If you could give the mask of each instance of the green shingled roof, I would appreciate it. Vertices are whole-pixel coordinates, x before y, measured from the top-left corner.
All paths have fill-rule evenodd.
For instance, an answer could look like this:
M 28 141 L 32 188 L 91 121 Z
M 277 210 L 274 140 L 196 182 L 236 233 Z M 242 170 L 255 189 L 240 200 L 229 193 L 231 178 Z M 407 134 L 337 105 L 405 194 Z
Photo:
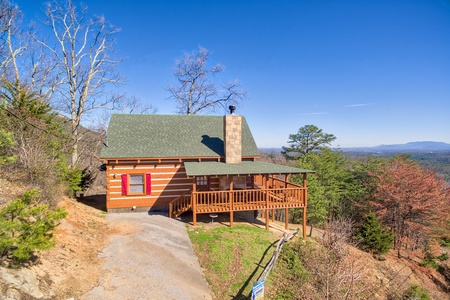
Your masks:
M 228 164 L 221 162 L 185 162 L 184 164 L 187 176 L 200 176 L 223 175 L 244 175 L 267 174 L 291 174 L 310 173 L 314 173 L 314 171 L 297 168 L 269 163 L 254 161 L 244 161 L 238 164 Z
M 113 114 L 107 132 L 107 140 L 100 154 L 100 158 L 156 158 L 179 157 L 211 157 L 224 156 L 223 137 L 223 116 L 176 115 L 147 115 Z M 259 152 L 245 118 L 242 116 L 242 156 L 258 156 Z

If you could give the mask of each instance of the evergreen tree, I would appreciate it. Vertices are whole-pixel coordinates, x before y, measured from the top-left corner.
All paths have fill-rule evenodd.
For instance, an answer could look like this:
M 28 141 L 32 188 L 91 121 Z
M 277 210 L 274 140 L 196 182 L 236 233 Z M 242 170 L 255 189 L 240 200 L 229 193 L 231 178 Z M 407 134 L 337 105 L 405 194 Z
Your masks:
M 286 159 L 295 159 L 313 151 L 327 149 L 336 138 L 333 134 L 324 133 L 323 130 L 314 125 L 307 125 L 300 128 L 296 134 L 290 134 L 288 144 L 289 142 L 289 147 L 282 147 L 283 149 L 282 153 Z
M 13 154 L 17 157 L 16 170 L 23 170 L 23 176 L 30 182 L 41 187 L 46 186 L 44 193 L 51 187 L 57 186 L 60 182 L 64 184 L 69 192 L 73 192 L 79 189 L 78 185 L 81 180 L 81 170 L 77 168 L 71 169 L 67 168 L 67 157 L 70 153 L 70 140 L 61 118 L 54 113 L 51 106 L 37 93 L 20 83 L 3 80 L 1 84 L 0 99 L 2 106 L 0 110 L 0 156 L 5 155 L 2 144 L 9 139 L 3 139 L 2 133 L 6 131 L 5 137 L 10 138 L 12 143 L 8 143 L 8 152 Z M 46 196 L 50 198 L 56 196 L 50 190 Z
M 6 131 L 2 129 L 0 129 L 0 167 L 6 164 L 13 163 L 17 158 L 14 156 L 8 154 L 10 147 L 14 145 L 14 142 L 12 138 L 12 133 Z
M 360 246 L 363 250 L 372 252 L 376 254 L 383 254 L 389 252 L 393 244 L 394 240 L 394 234 L 388 231 L 388 229 L 381 224 L 374 213 L 370 212 L 365 217 L 363 225 L 359 228 L 357 236 L 357 240 L 360 242 Z
M 320 226 L 330 216 L 334 218 L 353 217 L 354 213 L 354 203 L 366 190 L 360 181 L 356 179 L 354 175 L 352 162 L 340 152 L 333 151 L 328 148 L 318 152 L 311 152 L 301 157 L 298 161 L 297 165 L 301 168 L 314 170 L 317 174 L 308 175 L 308 222 L 312 225 Z M 302 178 L 295 176 L 293 181 L 301 184 Z
M 0 262 L 10 262 L 12 266 L 18 266 L 31 258 L 37 250 L 45 250 L 54 246 L 53 232 L 57 225 L 57 221 L 65 217 L 68 213 L 62 208 L 49 209 L 48 205 L 38 205 L 37 200 L 40 193 L 37 189 L 33 189 L 26 192 L 20 197 L 12 201 L 0 211 L 0 228 L 2 228 L 0 235 Z

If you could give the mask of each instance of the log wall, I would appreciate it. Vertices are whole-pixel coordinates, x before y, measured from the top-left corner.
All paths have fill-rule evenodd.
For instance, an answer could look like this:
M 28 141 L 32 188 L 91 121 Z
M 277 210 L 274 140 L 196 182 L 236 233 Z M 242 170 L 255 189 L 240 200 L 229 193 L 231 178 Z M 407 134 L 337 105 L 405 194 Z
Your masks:
M 106 205 L 108 211 L 132 209 L 133 207 L 140 208 L 151 208 L 161 210 L 168 210 L 168 206 L 170 202 L 183 193 L 192 189 L 194 179 L 187 178 L 183 162 L 188 160 L 177 159 L 171 160 L 131 160 L 127 161 L 123 160 L 107 160 L 106 176 L 107 192 L 106 198 L 107 202 Z M 151 174 L 151 194 L 129 195 L 122 195 L 122 181 L 121 174 Z M 209 184 L 209 188 L 218 189 L 219 185 L 218 178 L 210 178 Z

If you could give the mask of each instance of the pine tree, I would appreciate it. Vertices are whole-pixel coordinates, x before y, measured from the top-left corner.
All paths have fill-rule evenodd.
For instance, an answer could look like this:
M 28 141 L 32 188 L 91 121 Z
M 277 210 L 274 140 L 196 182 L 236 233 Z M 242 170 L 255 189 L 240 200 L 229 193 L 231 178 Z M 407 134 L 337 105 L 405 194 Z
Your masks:
M 36 250 L 45 250 L 49 249 L 55 245 L 55 241 L 53 238 L 53 232 L 57 225 L 57 221 L 65 217 L 68 213 L 62 208 L 49 209 L 48 205 L 38 205 L 37 203 L 40 192 L 35 188 L 26 192 L 20 197 L 12 201 L 0 211 L 0 228 L 2 228 L 0 235 L 0 262 L 8 262 L 13 266 L 18 266 L 24 262 L 32 258 Z
M 12 133 L 2 129 L 0 129 L 0 167 L 3 165 L 7 164 L 12 163 L 18 158 L 9 154 L 9 148 L 14 145 L 14 142 L 12 138 Z
M 364 250 L 372 252 L 376 254 L 383 254 L 389 252 L 392 246 L 394 241 L 394 237 L 393 233 L 389 232 L 388 229 L 381 224 L 374 213 L 370 212 L 365 217 L 363 225 L 359 228 L 358 232 L 357 237 L 360 243 L 360 247 Z

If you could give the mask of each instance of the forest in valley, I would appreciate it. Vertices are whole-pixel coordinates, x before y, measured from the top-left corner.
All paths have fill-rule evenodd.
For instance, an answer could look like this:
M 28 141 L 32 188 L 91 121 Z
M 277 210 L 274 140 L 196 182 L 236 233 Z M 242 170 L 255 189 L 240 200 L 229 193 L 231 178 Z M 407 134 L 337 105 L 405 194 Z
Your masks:
M 261 159 L 267 161 L 285 164 L 315 171 L 314 175 L 308 175 L 308 205 L 307 222 L 311 227 L 320 229 L 324 231 L 323 249 L 328 249 L 336 255 L 333 251 L 342 251 L 342 242 L 353 245 L 377 257 L 394 252 L 398 258 L 416 259 L 417 267 L 429 267 L 437 270 L 450 282 L 448 261 L 448 248 L 450 244 L 450 215 L 448 209 L 450 203 L 449 166 L 448 162 L 450 157 L 448 153 L 410 154 L 400 153 L 381 156 L 368 153 L 347 153 L 330 149 L 330 144 L 337 138 L 332 134 L 327 134 L 314 125 L 305 125 L 295 134 L 291 134 L 288 144 L 280 153 L 263 153 Z M 290 259 L 303 261 L 302 267 L 306 267 L 310 258 L 305 260 L 304 253 L 300 246 Z M 291 209 L 290 222 L 301 222 L 302 214 L 295 209 Z M 302 179 L 294 176 L 292 181 L 301 185 Z M 285 216 L 279 215 L 280 220 Z

